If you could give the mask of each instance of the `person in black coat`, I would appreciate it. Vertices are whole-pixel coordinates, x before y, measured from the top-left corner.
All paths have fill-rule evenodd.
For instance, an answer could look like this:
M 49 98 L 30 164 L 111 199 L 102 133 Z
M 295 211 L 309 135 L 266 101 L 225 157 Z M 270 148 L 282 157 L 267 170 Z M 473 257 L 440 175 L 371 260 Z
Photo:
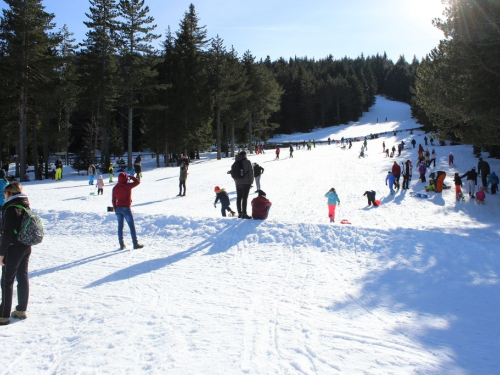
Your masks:
M 3 214 L 2 227 L 2 240 L 0 246 L 0 266 L 2 266 L 2 274 L 1 283 L 2 301 L 0 307 L 0 325 L 6 325 L 10 323 L 10 316 L 19 319 L 25 319 L 29 296 L 28 264 L 31 253 L 31 247 L 18 242 L 16 234 L 20 229 L 24 209 L 10 206 L 19 205 L 29 209 L 29 201 L 27 196 L 22 193 L 22 185 L 18 182 L 13 182 L 5 187 L 4 190 L 6 201 L 2 209 Z M 18 301 L 15 311 L 11 312 L 13 296 L 13 285 L 16 278 L 18 283 L 17 287 Z
M 264 171 L 264 167 L 263 169 L 259 164 L 255 163 L 253 163 L 253 167 L 254 177 L 256 184 L 257 189 L 256 191 L 257 193 L 260 189 L 260 178 Z
M 230 207 L 230 202 L 229 197 L 225 189 L 220 189 L 217 185 L 214 189 L 215 195 L 216 193 L 216 198 L 214 202 L 214 207 L 216 207 L 217 202 L 220 201 L 221 203 L 221 212 L 223 217 L 226 217 L 226 211 L 229 211 L 231 217 L 235 215 L 235 213 Z
M 463 175 L 459 177 L 463 178 L 466 177 L 467 179 L 469 194 L 470 197 L 475 197 L 474 195 L 475 191 L 475 187 L 477 184 L 477 177 L 478 175 L 474 167 L 469 171 L 467 172 Z
M 482 186 L 487 187 L 487 177 L 490 173 L 490 166 L 488 162 L 482 160 L 484 159 L 480 158 L 479 159 L 478 166 L 477 168 L 478 174 L 481 174 Z
M 138 180 L 140 180 L 142 176 L 142 158 L 140 154 L 139 154 L 135 160 L 134 163 L 134 171 Z
M 374 207 L 376 207 L 379 205 L 375 202 L 376 192 L 372 190 L 370 191 L 365 191 L 364 196 L 367 196 L 368 202 L 368 206 L 370 206 L 373 204 Z

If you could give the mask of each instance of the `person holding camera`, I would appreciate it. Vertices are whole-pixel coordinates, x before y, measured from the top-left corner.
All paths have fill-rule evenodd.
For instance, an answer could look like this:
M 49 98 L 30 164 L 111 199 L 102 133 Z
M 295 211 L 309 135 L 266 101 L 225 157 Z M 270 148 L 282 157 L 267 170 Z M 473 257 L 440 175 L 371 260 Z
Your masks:
M 112 199 L 113 209 L 116 214 L 118 222 L 118 235 L 120 247 L 123 250 L 127 248 L 124 242 L 123 235 L 124 220 L 127 221 L 131 234 L 134 249 L 139 249 L 145 247 L 138 242 L 134 221 L 131 209 L 132 199 L 132 189 L 140 184 L 140 179 L 122 172 L 118 176 L 118 182 L 112 191 Z

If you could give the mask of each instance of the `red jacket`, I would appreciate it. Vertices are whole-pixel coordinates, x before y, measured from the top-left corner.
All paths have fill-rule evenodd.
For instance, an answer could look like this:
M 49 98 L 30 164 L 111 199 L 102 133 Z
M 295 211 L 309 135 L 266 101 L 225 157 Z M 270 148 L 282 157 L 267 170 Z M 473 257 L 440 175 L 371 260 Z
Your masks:
M 392 174 L 396 176 L 399 176 L 401 173 L 401 167 L 397 164 L 393 164 L 392 169 Z
M 262 196 L 257 196 L 259 197 L 253 199 L 251 203 L 252 205 L 252 217 L 255 219 L 266 219 L 268 215 L 268 207 L 272 207 L 272 204 L 266 197 Z
M 118 176 L 118 181 L 117 185 L 113 188 L 112 193 L 112 203 L 115 210 L 117 206 L 122 207 L 130 207 L 132 203 L 132 189 L 140 184 L 140 180 L 131 175 L 121 172 Z M 133 182 L 128 183 L 129 178 Z

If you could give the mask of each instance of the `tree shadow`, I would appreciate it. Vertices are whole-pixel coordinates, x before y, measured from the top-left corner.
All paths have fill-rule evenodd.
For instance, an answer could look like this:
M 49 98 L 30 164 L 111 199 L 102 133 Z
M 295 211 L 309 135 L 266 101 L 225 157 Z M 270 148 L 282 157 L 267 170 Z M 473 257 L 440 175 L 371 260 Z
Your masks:
M 440 357 L 441 361 L 437 362 L 444 373 L 500 373 L 500 347 L 498 317 L 499 303 L 497 297 L 500 293 L 500 258 L 491 245 L 492 237 L 498 237 L 495 225 L 454 234 L 437 231 L 424 231 L 404 229 L 397 235 L 385 232 L 386 244 L 369 255 L 385 266 L 373 268 L 359 280 L 360 290 L 354 294 L 349 294 L 345 302 L 332 304 L 328 309 L 349 312 L 359 308 L 367 314 L 374 315 L 393 334 L 417 343 L 431 355 Z

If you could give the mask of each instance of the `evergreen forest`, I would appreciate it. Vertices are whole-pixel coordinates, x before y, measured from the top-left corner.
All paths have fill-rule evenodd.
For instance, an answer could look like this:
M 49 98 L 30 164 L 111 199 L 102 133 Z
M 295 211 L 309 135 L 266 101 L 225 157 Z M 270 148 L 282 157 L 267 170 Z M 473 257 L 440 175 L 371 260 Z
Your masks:
M 72 161 L 76 170 L 85 170 L 90 163 L 96 163 L 104 171 L 117 156 L 124 168 L 132 169 L 133 152 L 146 152 L 155 154 L 158 166 L 170 166 L 169 161 L 181 154 L 194 157 L 215 146 L 218 159 L 233 156 L 238 145 L 250 149 L 277 133 L 308 132 L 315 128 L 344 124 L 358 119 L 375 101 L 376 94 L 411 105 L 413 116 L 429 131 L 434 132 L 439 139 L 467 143 L 486 148 L 494 156 L 500 155 L 500 2 L 488 0 L 445 0 L 446 10 L 442 19 L 436 19 L 433 24 L 443 32 L 443 39 L 421 62 L 414 56 L 410 62 L 402 55 L 395 63 L 385 55 L 336 58 L 332 55 L 319 59 L 300 57 L 257 60 L 248 49 L 241 54 L 225 45 L 223 36 L 209 37 L 193 4 L 181 15 L 177 30 L 166 30 L 163 35 L 159 34 L 146 0 L 90 0 L 85 23 L 87 30 L 84 41 L 77 42 L 67 25 L 57 28 L 53 21 L 56 15 L 46 12 L 41 0 L 6 0 L 0 24 L 0 163 L 16 161 L 16 175 L 24 182 L 21 166 L 44 165 L 45 171 L 37 169 L 37 179 L 48 173 L 50 155 L 62 155 L 67 163 L 69 154 L 77 155 Z

